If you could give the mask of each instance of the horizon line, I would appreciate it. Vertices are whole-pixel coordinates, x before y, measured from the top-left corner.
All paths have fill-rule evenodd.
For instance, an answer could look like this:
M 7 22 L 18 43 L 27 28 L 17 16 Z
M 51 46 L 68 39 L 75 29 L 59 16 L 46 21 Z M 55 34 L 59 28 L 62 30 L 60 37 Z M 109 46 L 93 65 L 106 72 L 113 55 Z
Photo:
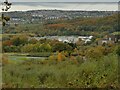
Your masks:
M 56 11 L 54 10 L 59 11 L 81 11 L 90 12 L 94 11 L 99 12 L 118 12 L 118 10 L 66 10 L 54 9 L 38 9 L 36 10 L 26 10 L 14 11 L 6 11 L 9 12 L 22 12 L 35 11 L 45 11 L 43 10 L 50 11 Z
M 50 1 L 52 2 L 49 2 L 45 1 L 47 2 L 36 1 L 26 2 L 28 1 L 24 1 L 21 2 L 27 3 L 32 3 L 36 2 L 45 3 L 120 3 L 120 1 L 116 2 L 78 2 L 80 1 L 76 2 L 71 2 L 73 1 L 67 2 L 62 2 L 64 1 L 60 2 L 54 2 Z M 21 1 L 16 2 L 17 1 L 14 2 L 13 0 L 13 3 L 20 3 Z

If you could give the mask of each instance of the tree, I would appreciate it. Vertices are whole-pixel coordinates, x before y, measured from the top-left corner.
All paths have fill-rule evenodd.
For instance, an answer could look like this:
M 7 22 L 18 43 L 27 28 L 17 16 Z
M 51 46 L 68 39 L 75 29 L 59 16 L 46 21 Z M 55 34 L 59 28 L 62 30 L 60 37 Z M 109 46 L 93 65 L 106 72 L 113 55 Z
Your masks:
M 26 53 L 28 53 L 35 52 L 33 48 L 34 48 L 34 45 L 32 44 L 27 44 L 25 45 L 21 48 L 21 52 Z
M 53 45 L 53 49 L 54 53 L 56 51 L 62 52 L 60 51 L 71 51 L 72 49 L 72 47 L 66 43 L 59 42 Z
M 13 44 L 11 40 L 7 40 L 2 42 L 4 43 L 1 45 L 5 46 L 9 46 L 13 45 Z
M 16 46 L 23 45 L 24 45 L 28 43 L 28 38 L 26 36 L 22 35 L 18 36 L 12 36 L 14 37 L 10 40 L 14 43 L 12 44 Z
M 30 39 L 29 42 L 31 44 L 36 44 L 38 41 L 35 39 Z
M 43 52 L 51 52 L 52 51 L 52 47 L 48 44 L 44 44 L 46 43 L 40 45 L 40 51 Z
M 62 61 L 65 60 L 65 55 L 63 53 L 59 52 L 58 55 L 58 61 Z

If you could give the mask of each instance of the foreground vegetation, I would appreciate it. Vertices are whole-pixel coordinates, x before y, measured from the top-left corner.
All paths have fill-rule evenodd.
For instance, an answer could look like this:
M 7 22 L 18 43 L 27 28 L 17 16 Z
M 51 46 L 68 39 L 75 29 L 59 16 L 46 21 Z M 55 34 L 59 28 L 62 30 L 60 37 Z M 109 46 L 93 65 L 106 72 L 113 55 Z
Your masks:
M 113 53 L 110 53 L 99 58 L 93 58 L 85 60 L 79 57 L 72 57 L 61 59 L 64 57 L 58 53 L 58 55 L 53 57 L 50 56 L 48 60 L 24 60 L 21 62 L 15 63 L 9 62 L 8 58 L 5 56 L 3 59 L 5 63 L 6 60 L 6 62 L 3 67 L 3 87 L 6 88 L 49 88 L 69 88 L 67 87 L 76 88 L 119 88 L 118 77 L 118 58 L 117 54 Z M 117 48 L 117 53 L 120 53 L 118 50 Z

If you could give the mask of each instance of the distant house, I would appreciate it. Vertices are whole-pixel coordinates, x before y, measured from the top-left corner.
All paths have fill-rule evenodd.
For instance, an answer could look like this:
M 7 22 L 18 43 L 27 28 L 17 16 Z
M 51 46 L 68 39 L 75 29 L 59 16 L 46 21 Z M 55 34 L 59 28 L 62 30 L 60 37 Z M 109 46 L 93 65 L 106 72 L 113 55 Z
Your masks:
M 84 40 L 84 43 L 90 42 L 93 37 L 94 36 L 86 36 L 88 37 L 82 36 L 48 36 L 40 37 L 34 36 L 36 37 L 30 37 L 29 40 L 34 38 L 35 39 L 39 41 L 40 39 L 44 39 L 57 40 L 64 43 L 76 43 L 81 39 L 83 42 Z
M 58 41 L 60 41 L 70 43 L 76 43 L 78 41 L 78 37 L 70 36 L 60 36 L 58 37 Z
M 120 42 L 120 35 L 116 35 L 112 34 L 110 35 L 108 35 L 104 38 L 98 41 L 99 46 L 100 45 L 107 44 L 112 44 Z
M 109 39 L 102 39 L 98 41 L 98 45 L 101 45 L 110 43 L 108 40 Z M 114 42 L 110 42 L 112 43 Z
M 120 35 L 110 35 L 106 38 L 108 38 L 108 41 L 113 41 L 115 43 L 120 42 Z
M 78 38 L 85 42 L 86 43 L 90 42 L 93 37 L 94 36 L 79 36 Z

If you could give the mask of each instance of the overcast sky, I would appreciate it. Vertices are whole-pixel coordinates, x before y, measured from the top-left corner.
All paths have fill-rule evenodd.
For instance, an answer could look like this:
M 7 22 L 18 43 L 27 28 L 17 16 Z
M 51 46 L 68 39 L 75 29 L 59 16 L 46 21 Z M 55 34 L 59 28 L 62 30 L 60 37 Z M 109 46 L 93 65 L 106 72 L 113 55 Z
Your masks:
M 120 0 L 10 0 L 8 1 L 15 2 L 118 2 Z M 0 1 L 4 1 L 5 0 L 0 0 Z
M 35 10 L 48 9 L 52 10 L 50 9 L 54 10 L 52 9 L 63 10 L 85 10 L 89 11 L 93 10 L 108 11 L 117 11 L 118 9 L 118 0 L 60 0 L 59 2 L 78 2 L 76 3 L 40 3 L 43 2 L 57 2 L 59 1 L 57 0 L 7 0 L 11 2 L 12 2 L 12 6 L 10 10 L 8 11 L 20 11 Z M 95 2 L 93 3 L 77 3 L 79 2 Z M 106 2 L 117 2 L 115 3 L 104 3 Z M 105 2 L 103 3 L 94 3 L 96 2 Z M 19 2 L 20 3 L 15 3 L 15 2 Z M 23 3 L 23 2 L 27 2 L 28 3 Z M 34 1 L 36 3 L 33 3 Z M 31 1 L 32 3 L 30 3 Z M 2 1 L 3 3 L 3 0 Z

